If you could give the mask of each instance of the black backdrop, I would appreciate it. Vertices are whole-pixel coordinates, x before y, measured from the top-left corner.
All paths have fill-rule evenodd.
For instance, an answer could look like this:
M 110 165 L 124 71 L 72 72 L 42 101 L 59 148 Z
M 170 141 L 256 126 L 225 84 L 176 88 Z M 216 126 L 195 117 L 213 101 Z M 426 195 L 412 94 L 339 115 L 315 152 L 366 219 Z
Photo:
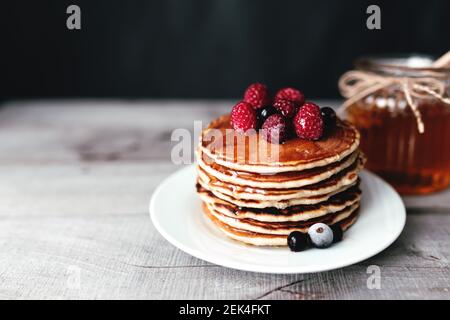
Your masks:
M 0 98 L 65 97 L 89 97 L 222 98 L 239 96 L 248 83 L 260 80 L 274 87 L 290 85 L 303 89 L 308 96 L 327 98 L 338 97 L 336 83 L 339 75 L 351 68 L 353 59 L 364 54 L 418 52 L 439 55 L 450 49 L 450 0 L 405 1 L 323 0 L 307 1 L 207 0 L 165 0 L 151 1 L 73 0 L 11 1 L 1 2 L 1 43 L 0 60 L 2 84 Z M 72 32 L 66 28 L 66 9 L 69 4 L 78 4 L 81 8 L 82 30 Z M 371 31 L 366 28 L 366 7 L 373 3 L 381 6 L 382 30 Z

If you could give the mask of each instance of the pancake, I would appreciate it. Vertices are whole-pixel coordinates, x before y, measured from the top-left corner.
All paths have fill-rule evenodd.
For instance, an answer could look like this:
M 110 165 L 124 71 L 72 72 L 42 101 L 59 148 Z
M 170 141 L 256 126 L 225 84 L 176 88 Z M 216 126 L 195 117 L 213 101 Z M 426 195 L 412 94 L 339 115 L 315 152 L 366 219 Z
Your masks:
M 203 132 L 196 152 L 197 162 L 197 193 L 201 199 L 204 213 L 221 231 L 231 238 L 248 244 L 270 246 L 287 246 L 287 236 L 294 231 L 306 233 L 313 224 L 321 222 L 330 225 L 339 225 L 344 231 L 356 221 L 361 198 L 360 181 L 358 175 L 364 164 L 365 158 L 358 148 L 360 136 L 357 130 L 346 121 L 337 120 L 335 127 L 320 139 L 315 141 L 293 138 L 279 145 L 268 143 L 259 132 L 238 133 L 230 127 L 229 115 L 225 115 L 213 121 Z M 267 157 L 267 149 L 271 152 L 271 157 Z
M 274 222 L 264 222 L 251 219 L 243 219 L 233 218 L 214 210 L 212 206 L 206 205 L 209 211 L 212 215 L 223 223 L 235 228 L 242 230 L 267 234 L 289 235 L 292 231 L 300 231 L 306 233 L 311 225 L 318 222 L 324 223 L 328 225 L 332 225 L 341 221 L 348 217 L 359 207 L 359 203 L 357 203 L 345 208 L 341 211 L 333 212 L 317 218 L 304 221 Z
M 251 232 L 232 227 L 222 222 L 213 215 L 210 212 L 206 205 L 203 205 L 203 210 L 205 214 L 224 234 L 233 239 L 244 243 L 259 246 L 287 246 L 287 237 L 284 235 L 267 234 L 263 233 Z M 358 210 L 355 210 L 350 216 L 342 220 L 338 223 L 342 229 L 342 230 L 346 230 L 356 222 L 358 215 Z
M 263 208 L 272 207 L 280 209 L 284 209 L 291 206 L 300 205 L 311 205 L 320 203 L 328 200 L 332 196 L 339 193 L 344 191 L 353 186 L 357 184 L 355 181 L 354 183 L 343 187 L 327 194 L 313 196 L 309 197 L 289 199 L 281 201 L 261 200 L 257 200 L 237 199 L 232 196 L 227 195 L 220 192 L 216 190 L 209 190 L 212 194 L 218 198 L 226 201 L 240 207 L 253 208 Z M 207 189 L 207 185 L 202 181 L 198 179 L 198 183 L 204 188 Z
M 277 161 L 273 161 L 273 158 L 268 159 L 260 156 L 260 144 L 262 144 L 262 140 L 259 133 L 255 133 L 258 145 L 251 145 L 252 135 L 245 135 L 237 136 L 235 131 L 231 129 L 230 120 L 229 115 L 224 115 L 213 121 L 202 133 L 199 147 L 200 151 L 206 155 L 219 165 L 236 170 L 257 173 L 275 173 L 295 171 L 300 171 L 323 166 L 339 161 L 351 154 L 358 148 L 360 137 L 359 133 L 349 122 L 338 120 L 333 131 L 324 138 L 315 141 L 300 139 L 291 139 L 280 145 L 276 145 L 277 149 L 276 157 Z M 239 152 L 236 141 L 241 138 L 244 143 L 243 152 Z M 220 137 L 216 135 L 220 133 Z
M 242 186 L 229 182 L 225 182 L 211 176 L 198 166 L 198 177 L 201 181 L 203 185 L 207 185 L 207 190 L 215 190 L 221 193 L 238 199 L 276 201 L 321 195 L 334 192 L 346 186 L 351 185 L 358 179 L 358 174 L 363 166 L 363 158 L 358 158 L 353 164 L 327 179 L 311 185 L 304 186 L 300 188 L 279 189 L 271 188 L 257 188 L 249 186 Z
M 361 197 L 361 192 L 357 186 L 345 192 L 334 196 L 327 201 L 314 205 L 293 206 L 282 210 L 274 208 L 255 209 L 247 208 L 239 208 L 227 202 L 214 197 L 211 193 L 205 190 L 199 192 L 201 199 L 214 211 L 232 218 L 245 219 L 251 219 L 266 222 L 292 222 L 310 220 L 332 213 L 340 211 L 359 202 Z
M 276 174 L 258 174 L 242 171 L 232 170 L 220 165 L 214 163 L 208 164 L 210 161 L 207 155 L 197 154 L 197 160 L 199 167 L 209 175 L 221 181 L 229 183 L 258 188 L 274 188 L 278 189 L 297 188 L 308 185 L 314 184 L 327 179 L 352 165 L 357 161 L 363 161 L 363 156 L 358 152 L 354 152 L 340 161 L 323 167 L 313 168 L 299 172 L 283 172 Z

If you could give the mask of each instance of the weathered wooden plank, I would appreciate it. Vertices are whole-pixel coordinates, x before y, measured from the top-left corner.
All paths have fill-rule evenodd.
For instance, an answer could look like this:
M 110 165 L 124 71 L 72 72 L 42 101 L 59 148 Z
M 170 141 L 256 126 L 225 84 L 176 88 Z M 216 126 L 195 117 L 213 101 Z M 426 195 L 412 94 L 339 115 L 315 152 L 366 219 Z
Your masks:
M 404 196 L 403 199 L 405 203 L 406 207 L 411 208 L 411 212 L 422 212 L 435 211 L 450 212 L 450 187 L 445 190 L 434 194 L 423 196 Z
M 210 265 L 181 252 L 162 239 L 150 224 L 147 212 L 124 215 L 96 215 L 56 217 L 51 216 L 21 217 L 3 217 L 0 223 L 0 255 L 1 275 L 0 298 L 113 298 L 218 299 L 222 298 L 243 299 L 305 299 L 420 298 L 449 298 L 450 280 L 448 257 L 450 253 L 448 238 L 450 231 L 449 216 L 440 214 L 432 215 L 414 215 L 409 217 L 406 231 L 394 245 L 383 253 L 358 265 L 327 273 L 304 275 L 274 275 L 243 272 Z M 381 290 L 371 290 L 366 287 L 368 265 L 378 265 L 381 269 Z M 80 288 L 70 281 L 79 272 Z
M 31 216 L 35 215 L 42 216 L 91 215 L 141 213 L 148 211 L 148 205 L 151 195 L 158 184 L 171 173 L 180 168 L 168 162 L 154 162 L 121 163 L 113 161 L 101 163 L 46 164 L 15 165 L 7 164 L 0 165 L 0 217 L 24 215 Z
M 0 163 L 40 163 L 114 161 L 143 161 L 157 159 L 170 160 L 170 152 L 175 142 L 171 142 L 171 133 L 178 128 L 184 128 L 193 133 L 195 121 L 203 121 L 204 126 L 213 118 L 224 112 L 229 103 L 218 102 L 213 104 L 202 102 L 179 103 L 171 102 L 142 103 L 137 102 L 117 103 L 118 102 L 64 104 L 56 102 L 42 102 L 27 105 L 27 103 L 7 104 L 0 111 Z

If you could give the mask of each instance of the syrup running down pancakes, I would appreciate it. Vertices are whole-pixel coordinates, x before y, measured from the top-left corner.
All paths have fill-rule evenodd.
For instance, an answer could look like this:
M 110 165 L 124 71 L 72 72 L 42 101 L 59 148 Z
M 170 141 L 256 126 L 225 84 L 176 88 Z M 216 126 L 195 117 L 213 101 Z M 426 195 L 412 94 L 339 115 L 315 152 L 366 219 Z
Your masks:
M 287 246 L 287 235 L 294 231 L 306 233 L 311 225 L 320 222 L 329 225 L 338 225 L 344 230 L 350 227 L 357 219 L 361 196 L 358 174 L 363 167 L 365 160 L 358 148 L 360 137 L 358 131 L 348 122 L 338 120 L 334 128 L 320 139 L 316 141 L 294 138 L 276 146 L 269 144 L 277 156 L 263 157 L 259 152 L 262 146 L 259 132 L 242 135 L 236 139 L 236 132 L 231 129 L 229 116 L 225 115 L 213 121 L 202 133 L 196 154 L 198 163 L 197 192 L 203 203 L 202 208 L 205 216 L 213 222 L 215 226 L 232 239 L 249 244 L 264 246 Z M 243 143 L 241 153 L 238 149 L 237 141 Z M 260 144 L 252 145 L 255 141 Z

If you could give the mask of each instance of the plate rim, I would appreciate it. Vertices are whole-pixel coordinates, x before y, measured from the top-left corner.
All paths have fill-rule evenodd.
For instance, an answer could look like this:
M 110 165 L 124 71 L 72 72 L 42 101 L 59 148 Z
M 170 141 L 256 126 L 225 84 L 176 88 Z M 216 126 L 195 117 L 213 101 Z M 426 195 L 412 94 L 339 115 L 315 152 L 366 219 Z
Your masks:
M 149 204 L 149 214 L 152 222 L 155 228 L 162 236 L 165 240 L 178 249 L 198 259 L 217 265 L 237 270 L 258 273 L 281 274 L 299 274 L 316 273 L 340 269 L 366 260 L 380 253 L 385 250 L 397 240 L 403 231 L 406 223 L 406 209 L 403 200 L 394 188 L 384 180 L 376 174 L 365 169 L 362 172 L 381 182 L 400 202 L 402 211 L 397 213 L 401 220 L 394 236 L 393 236 L 376 250 L 367 254 L 358 255 L 353 259 L 345 260 L 345 262 L 332 265 L 325 266 L 321 268 L 314 265 L 308 267 L 303 270 L 298 270 L 299 266 L 282 267 L 283 269 L 271 266 L 266 266 L 250 265 L 247 263 L 241 263 L 222 261 L 219 262 L 210 258 L 206 252 L 191 247 L 178 240 L 165 230 L 161 225 L 155 215 L 155 209 L 157 198 L 167 184 L 178 175 L 182 175 L 186 171 L 195 169 L 195 163 L 186 166 L 174 172 L 165 178 L 157 187 L 152 194 Z M 224 236 L 229 241 L 234 241 L 229 239 Z

